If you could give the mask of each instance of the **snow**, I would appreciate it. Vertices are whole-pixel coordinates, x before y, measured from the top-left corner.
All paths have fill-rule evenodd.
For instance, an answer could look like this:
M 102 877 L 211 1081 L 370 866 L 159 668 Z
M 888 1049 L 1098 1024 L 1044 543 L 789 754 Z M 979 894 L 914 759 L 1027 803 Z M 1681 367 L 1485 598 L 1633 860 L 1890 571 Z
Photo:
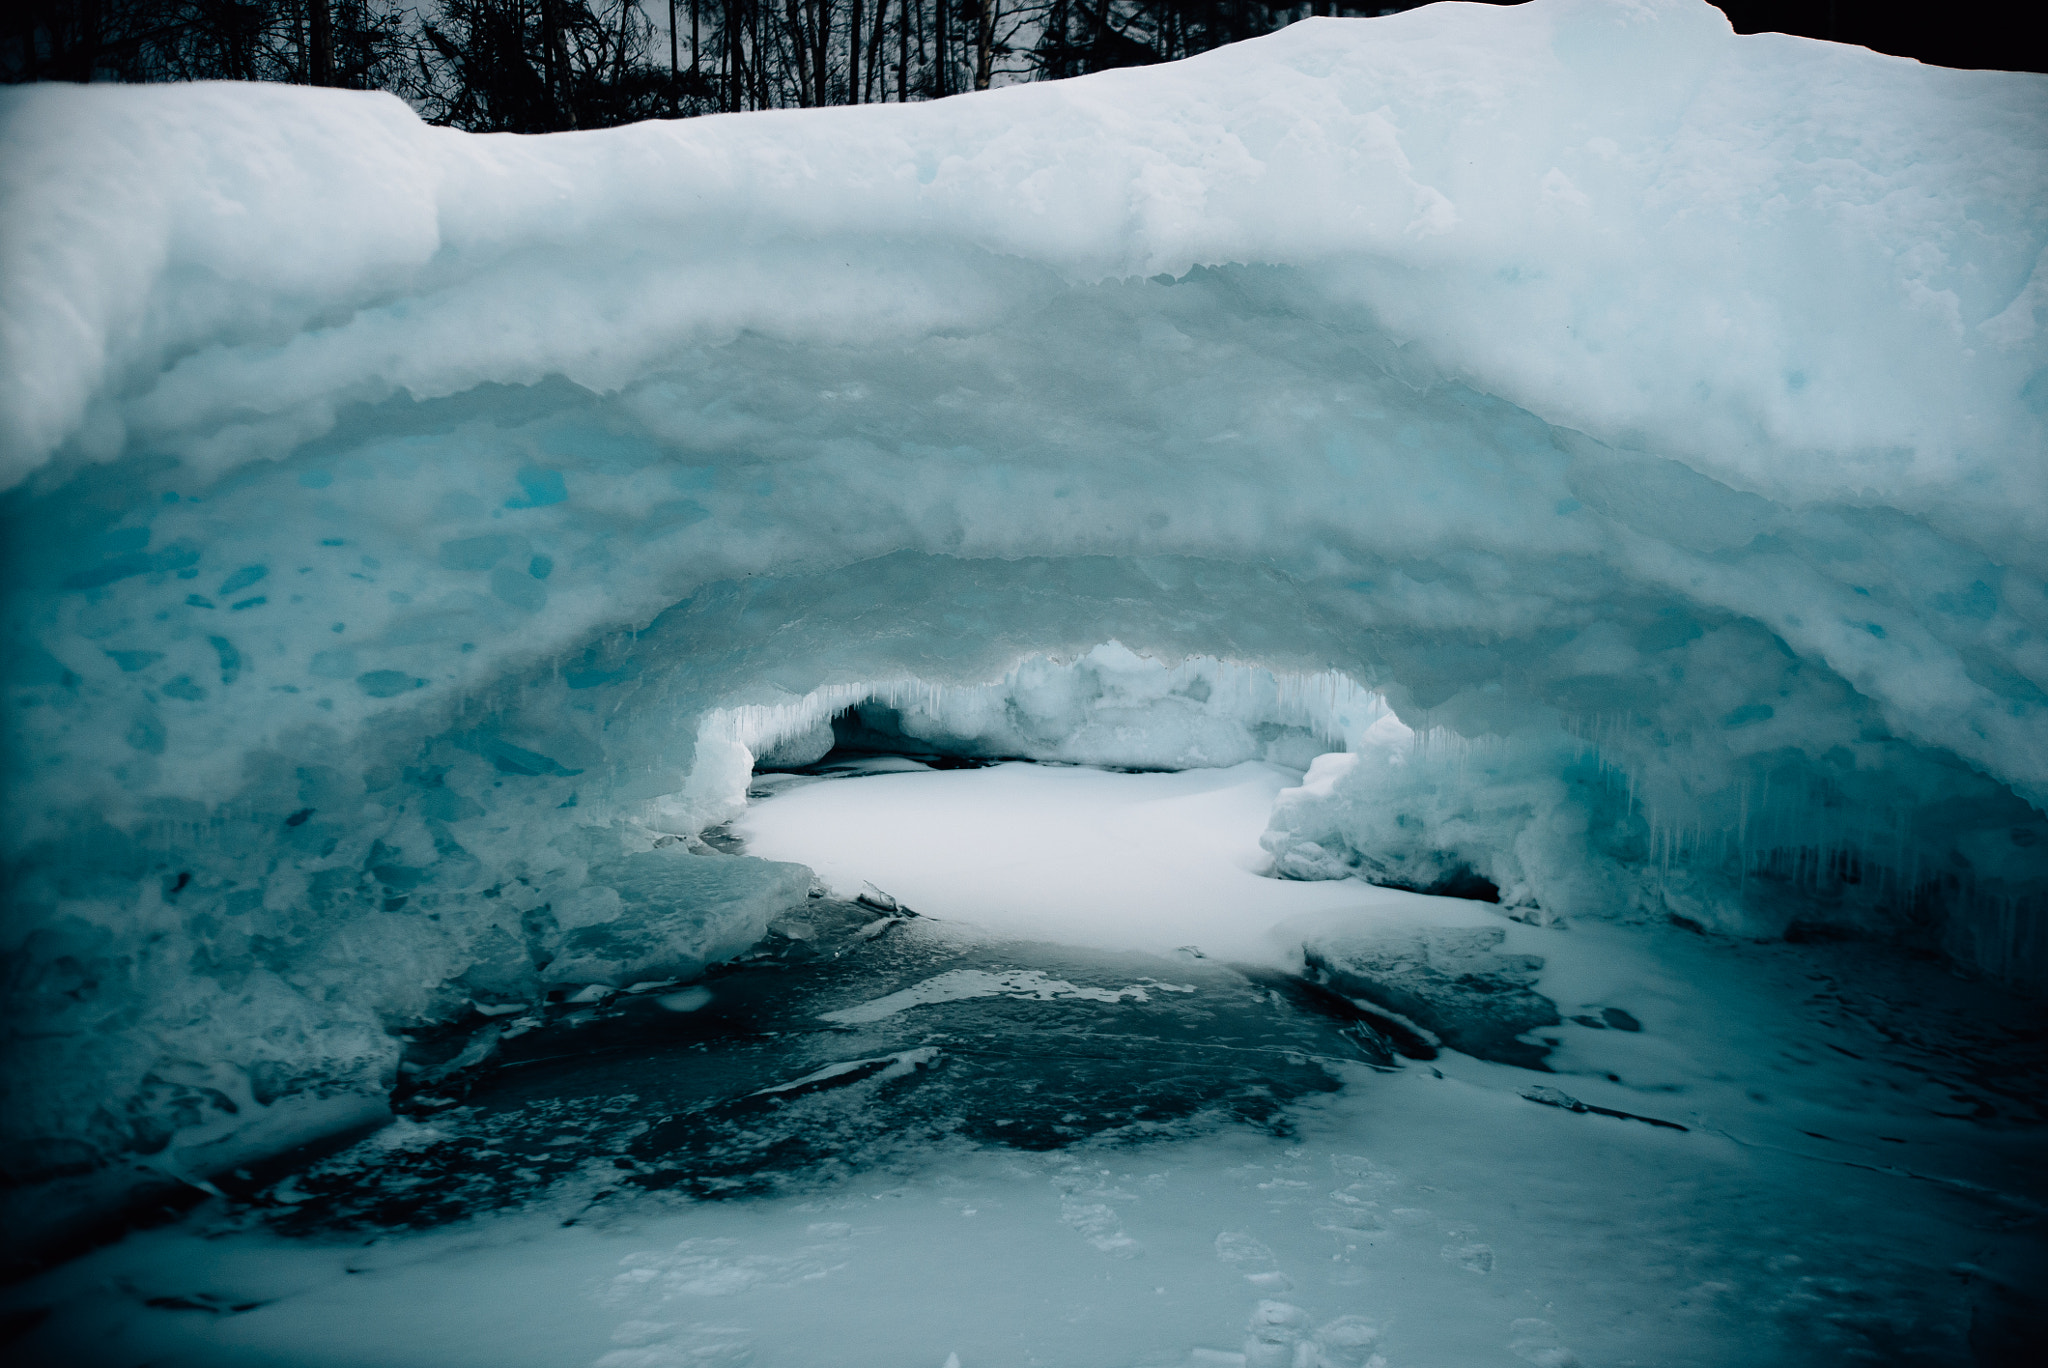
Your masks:
M 1412 908 L 1450 924 L 1499 920 L 1469 904 L 1360 884 L 1291 882 L 1264 877 L 1269 862 L 1257 842 L 1277 795 L 1292 787 L 1300 774 L 1262 761 L 1232 767 L 1140 775 L 1012 762 L 983 769 L 886 775 L 784 788 L 732 824 L 751 854 L 810 865 L 829 889 L 849 898 L 871 883 L 916 911 L 1003 937 L 1170 956 L 1187 951 L 1226 961 L 1299 969 L 1302 942 L 1319 915 L 1368 905 L 1394 916 Z
M 1638 1032 L 1565 1023 L 1544 1078 L 1452 1052 L 1390 1072 L 1337 1064 L 1343 1089 L 1290 1107 L 1291 1131 L 1225 1125 L 1148 1143 L 1084 1142 L 1049 1151 L 936 1145 L 862 1173 L 798 1183 L 774 1195 L 678 1203 L 656 1194 L 565 1192 L 438 1229 L 285 1237 L 218 1204 L 8 1291 L 0 1309 L 50 1308 L 19 1347 L 69 1363 L 494 1365 L 619 1367 L 819 1361 L 850 1365 L 1053 1363 L 1080 1368 L 1652 1362 L 1695 1368 L 1784 1368 L 1824 1361 L 1955 1362 L 2019 1323 L 2001 1320 L 1999 1287 L 2023 1286 L 2042 1194 L 2033 1123 L 1969 1063 L 1977 1046 L 1955 1028 L 1996 1003 L 1935 969 L 1840 946 L 1746 945 L 1659 926 L 1528 927 L 1465 904 L 1329 881 L 1279 886 L 1301 898 L 1349 890 L 1353 920 L 1476 917 L 1542 949 L 1541 989 L 1572 1013 L 1603 1003 L 1641 1019 Z M 782 840 L 839 843 L 838 816 L 865 808 L 898 816 L 871 856 L 877 878 L 928 848 L 918 790 L 979 777 L 993 782 L 948 790 L 962 840 L 996 839 L 1058 807 L 1002 769 L 832 779 L 761 801 L 754 816 L 810 810 L 815 825 L 786 823 Z M 1039 778 L 1099 815 L 1123 805 L 1144 831 L 1123 858 L 1167 886 L 1191 851 L 1174 823 L 1144 824 L 1166 776 L 1041 767 Z M 785 1091 L 863 1071 L 937 1087 L 956 1039 L 795 1075 Z M 1021 951 L 988 927 L 918 916 L 892 932 Z M 434 1128 L 399 1121 L 363 1147 L 363 1164 L 435 1138 Z M 991 907 L 1013 877 L 998 843 L 968 899 Z M 1256 813 L 1211 827 L 1226 842 L 1211 871 L 1257 841 Z M 1532 1103 L 1558 1095 L 1673 1126 Z M 1121 917 L 1124 890 L 1101 889 L 1090 906 L 1098 922 Z M 1072 1000 L 1029 990 L 1019 1011 L 1072 1011 Z M 1992 1100 L 2007 1120 L 1973 1119 L 1957 1092 Z M 1207 986 L 1173 1001 L 1214 1009 Z M 1252 776 L 1203 775 L 1227 792 Z
M 9 572 L 1 604 L 11 1030 L 3 1161 L 26 1184 L 134 1168 L 195 1177 L 288 1098 L 359 1115 L 394 1083 L 395 1032 L 531 1003 L 570 970 L 608 988 L 688 976 L 745 941 L 802 876 L 748 869 L 697 843 L 742 807 L 755 763 L 802 764 L 844 707 L 871 702 L 949 753 L 1137 767 L 1284 765 L 1343 750 L 1250 847 L 1302 886 L 1244 893 L 1320 906 L 1314 883 L 1358 871 L 1420 890 L 1480 878 L 1525 922 L 1673 918 L 1726 933 L 1892 936 L 2013 984 L 2047 982 L 2048 559 L 2044 78 L 1953 71 L 1777 35 L 1736 36 L 1702 0 L 1539 0 L 1306 24 L 1187 62 L 922 105 L 768 113 L 523 139 L 429 129 L 389 96 L 268 86 L 10 87 L 0 97 L 0 501 Z M 618 940 L 654 904 L 657 864 L 684 860 L 758 894 Z M 1248 936 L 1186 883 L 1184 944 Z M 1122 935 L 1172 939 L 1146 912 Z

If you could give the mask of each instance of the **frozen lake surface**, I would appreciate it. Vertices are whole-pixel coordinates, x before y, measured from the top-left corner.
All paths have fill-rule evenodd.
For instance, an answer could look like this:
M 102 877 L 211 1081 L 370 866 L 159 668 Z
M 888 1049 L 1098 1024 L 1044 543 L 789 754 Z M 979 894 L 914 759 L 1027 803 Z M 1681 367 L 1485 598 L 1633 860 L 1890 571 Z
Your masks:
M 752 807 L 714 843 L 813 866 L 824 886 L 747 957 L 701 984 L 569 1002 L 414 1042 L 397 1122 L 352 1148 L 284 1175 L 251 1173 L 224 1197 L 6 1292 L 25 1362 L 180 1365 L 589 1365 L 594 1368 L 772 1365 L 1344 1366 L 1941 1364 L 2017 1362 L 2037 1336 L 2044 1055 L 2038 1012 L 1934 966 L 1853 944 L 1749 944 L 1660 925 L 1523 926 L 1486 905 L 1341 883 L 1261 878 L 1258 839 L 1275 794 L 1300 776 L 1272 765 L 1148 775 L 1022 764 L 940 771 L 895 758 L 757 777 Z M 1536 1070 L 1470 1057 L 1301 978 L 1300 947 L 1392 927 L 1499 938 L 1565 1020 L 1527 1038 Z

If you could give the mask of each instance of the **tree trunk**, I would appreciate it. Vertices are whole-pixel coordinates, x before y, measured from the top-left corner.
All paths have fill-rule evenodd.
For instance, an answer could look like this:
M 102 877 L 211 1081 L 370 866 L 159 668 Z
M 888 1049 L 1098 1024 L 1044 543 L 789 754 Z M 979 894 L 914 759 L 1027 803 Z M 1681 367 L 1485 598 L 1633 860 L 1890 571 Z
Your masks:
M 882 57 L 888 4 L 888 0 L 877 0 L 866 69 L 868 84 L 868 94 L 871 100 L 874 84 L 880 80 L 882 102 L 887 102 L 887 71 Z
M 861 81 L 861 48 L 864 36 L 862 0 L 851 0 L 851 7 L 848 40 L 848 70 L 847 92 L 849 104 L 858 104 L 864 102 Z
M 308 83 L 314 86 L 329 86 L 334 84 L 333 55 L 332 0 L 307 0 L 309 24 L 309 48 Z
M 543 79 L 546 95 L 543 117 L 544 128 L 550 131 L 560 126 L 560 75 L 557 57 L 557 35 L 556 0 L 540 0 Z
M 671 80 L 669 90 L 669 104 L 672 118 L 678 111 L 678 85 L 680 73 L 677 0 L 669 0 L 668 14 L 669 41 L 671 64 Z
M 726 0 L 725 32 L 727 65 L 727 109 L 734 112 L 741 108 L 742 78 L 739 46 L 741 37 L 740 16 L 740 0 Z
M 796 89 L 798 106 L 808 106 L 811 102 L 810 51 L 803 11 L 809 0 L 785 0 L 785 22 L 788 33 L 791 55 L 796 65 Z
M 615 54 L 613 79 L 615 87 L 623 86 L 626 69 L 626 59 L 629 40 L 629 22 L 634 0 L 623 0 L 621 7 L 621 22 L 617 40 L 617 50 Z
M 812 63 L 815 86 L 814 105 L 824 108 L 830 101 L 830 39 L 834 18 L 834 0 L 816 0 L 813 36 L 814 54 Z
M 557 21 L 553 36 L 557 55 L 556 62 L 559 84 L 557 98 L 558 119 L 557 128 L 572 129 L 580 126 L 575 96 L 574 75 L 569 56 L 568 38 L 569 26 L 563 21 L 562 7 L 566 0 L 556 0 L 555 7 Z
M 71 63 L 76 73 L 69 78 L 85 83 L 92 82 L 101 43 L 100 6 L 99 0 L 84 0 L 79 10 L 78 42 Z M 33 32 L 28 40 L 33 44 Z
M 977 34 L 976 65 L 974 89 L 983 92 L 989 88 L 992 77 L 993 51 L 995 28 L 997 17 L 997 0 L 979 0 L 979 20 Z
M 768 65 L 762 55 L 761 24 L 761 7 L 757 2 L 750 11 L 750 25 L 749 48 L 753 56 L 751 71 L 754 88 L 754 106 L 757 110 L 770 108 L 770 94 L 768 86 Z

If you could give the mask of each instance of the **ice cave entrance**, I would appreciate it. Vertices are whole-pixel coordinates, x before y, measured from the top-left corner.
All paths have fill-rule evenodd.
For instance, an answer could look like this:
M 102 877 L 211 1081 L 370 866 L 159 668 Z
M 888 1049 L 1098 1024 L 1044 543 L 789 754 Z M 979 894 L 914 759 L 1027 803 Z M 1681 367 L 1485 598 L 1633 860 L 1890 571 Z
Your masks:
M 810 866 L 830 895 L 895 912 L 899 905 L 1008 937 L 1103 949 L 1200 954 L 1286 966 L 1286 945 L 1263 943 L 1274 923 L 1333 900 L 1273 879 L 1274 856 L 1259 843 L 1279 794 L 1298 786 L 1319 757 L 1344 751 L 1347 731 L 1384 746 L 1412 746 L 1417 738 L 1376 697 L 1339 675 L 1302 679 L 1205 658 L 1166 667 L 1111 641 L 1063 665 L 1040 656 L 983 688 L 947 689 L 917 681 L 822 691 L 791 707 L 712 714 L 704 733 L 730 735 L 755 756 L 746 813 L 706 835 L 727 848 Z M 1451 880 L 1458 891 L 1498 897 L 1492 885 L 1463 868 Z
M 747 812 L 705 835 L 717 847 L 808 865 L 832 895 L 893 910 L 898 902 L 1014 937 L 1158 953 L 1189 950 L 1289 967 L 1286 939 L 1265 944 L 1276 921 L 1358 897 L 1358 882 L 1312 894 L 1303 883 L 1350 879 L 1359 869 L 1340 860 L 1304 858 L 1295 834 L 1267 830 L 1277 799 L 1327 790 L 1358 748 L 1397 766 L 1420 758 L 1432 739 L 1402 724 L 1383 699 L 1337 671 L 1301 677 L 1203 656 L 1167 666 L 1111 640 L 1066 661 L 1035 655 L 990 685 L 961 688 L 914 680 L 823 688 L 792 704 L 711 711 L 700 726 L 697 755 L 751 758 Z M 1498 903 L 1501 889 L 1454 852 L 1434 852 L 1411 882 L 1379 860 L 1380 883 L 1426 893 Z M 1460 744 L 1437 736 L 1440 752 Z

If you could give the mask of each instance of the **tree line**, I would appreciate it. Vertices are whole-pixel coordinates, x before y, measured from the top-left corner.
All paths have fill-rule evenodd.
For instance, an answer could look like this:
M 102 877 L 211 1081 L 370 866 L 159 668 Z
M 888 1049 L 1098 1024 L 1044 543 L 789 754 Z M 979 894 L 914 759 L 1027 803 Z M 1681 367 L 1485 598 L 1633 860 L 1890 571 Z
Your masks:
M 1267 32 L 1312 13 L 1376 14 L 1406 8 L 1422 0 L 1382 0 L 1368 8 L 1326 3 L 1273 4 L 1260 0 L 417 0 L 22 0 L 0 37 L 0 74 L 8 80 L 258 80 L 390 91 L 411 102 L 428 120 L 474 131 L 545 132 L 716 112 L 935 99 L 1001 84 L 1173 60 Z
M 1374 15 L 1412 8 L 1427 0 L 1302 0 L 1282 5 L 1263 0 L 10 0 L 0 11 L 0 81 L 239 79 L 392 91 L 431 121 L 474 131 L 545 132 L 716 112 L 933 99 L 996 85 L 1168 61 L 1268 32 L 1311 14 Z M 1772 29 L 1853 42 L 1941 63 L 2039 69 L 2039 43 L 2010 40 L 1988 0 L 1958 0 L 1944 19 L 1883 0 L 1717 0 L 1742 32 Z

